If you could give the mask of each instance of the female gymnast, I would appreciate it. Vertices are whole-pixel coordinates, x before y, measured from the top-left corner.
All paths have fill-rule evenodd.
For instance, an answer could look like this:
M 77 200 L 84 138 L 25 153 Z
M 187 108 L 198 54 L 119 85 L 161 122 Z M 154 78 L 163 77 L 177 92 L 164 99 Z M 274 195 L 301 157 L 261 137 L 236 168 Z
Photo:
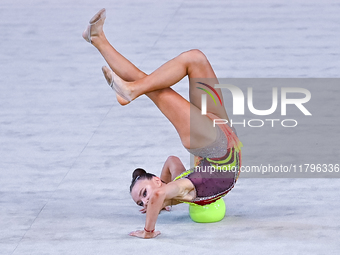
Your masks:
M 145 74 L 112 47 L 108 41 L 103 31 L 103 27 L 107 12 L 103 8 L 92 18 L 83 34 L 84 39 L 96 47 L 107 62 L 110 68 L 103 66 L 102 70 L 108 83 L 115 91 L 118 102 L 122 105 L 128 104 L 139 96 L 144 94 L 149 97 L 174 126 L 184 147 L 195 156 L 195 168 L 186 170 L 179 158 L 170 155 L 164 164 L 160 178 L 139 168 L 133 172 L 130 194 L 137 205 L 142 206 L 141 212 L 146 212 L 146 220 L 144 230 L 138 230 L 130 233 L 130 235 L 142 238 L 153 238 L 159 235 L 161 231 L 154 231 L 159 212 L 164 208 L 184 202 L 195 203 L 201 205 L 212 203 L 226 194 L 232 189 L 238 177 L 241 161 L 241 144 L 233 128 L 226 124 L 213 126 L 213 119 L 228 119 L 227 113 L 224 106 L 221 90 L 214 88 L 214 84 L 218 83 L 216 76 L 205 55 L 200 50 L 191 50 L 183 53 L 166 63 L 149 75 Z M 189 102 L 173 90 L 171 87 L 187 75 L 189 79 Z M 221 103 L 216 105 L 212 99 L 207 100 L 208 115 L 201 115 L 201 96 L 206 93 L 207 89 L 216 93 Z

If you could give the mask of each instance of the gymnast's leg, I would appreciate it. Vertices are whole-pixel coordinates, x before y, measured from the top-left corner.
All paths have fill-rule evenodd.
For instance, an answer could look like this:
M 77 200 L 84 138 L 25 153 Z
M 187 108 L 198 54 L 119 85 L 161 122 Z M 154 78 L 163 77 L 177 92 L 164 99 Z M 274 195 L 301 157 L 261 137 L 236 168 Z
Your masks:
M 104 58 L 112 70 L 124 80 L 129 81 L 135 81 L 147 75 L 135 66 L 128 60 L 123 56 L 111 45 L 107 39 L 103 30 L 103 27 L 106 16 L 106 11 L 107 10 L 103 9 L 94 15 L 94 17 L 90 20 L 90 24 L 87 28 L 83 33 L 83 38 L 96 47 L 101 54 Z
M 137 96 L 147 93 L 148 96 L 156 105 L 175 127 L 181 139 L 183 146 L 189 149 L 201 148 L 212 143 L 216 138 L 216 129 L 213 127 L 212 122 L 207 116 L 202 115 L 199 102 L 201 93 L 201 90 L 197 89 L 195 83 L 190 83 L 189 87 L 190 99 L 190 103 L 169 87 L 188 75 L 190 80 L 197 78 L 203 78 L 208 81 L 213 82 L 217 80 L 207 59 L 202 52 L 196 50 L 192 50 L 183 53 L 163 65 L 151 74 L 133 82 L 128 83 L 120 78 L 107 68 L 103 69 L 104 73 L 109 84 L 115 82 L 120 83 L 121 88 L 129 90 L 128 86 L 133 87 L 130 91 L 137 92 Z M 215 106 L 212 102 L 211 107 L 208 106 L 209 111 L 214 113 L 221 118 L 227 115 L 223 106 Z M 125 99 L 117 97 L 119 102 L 123 104 L 129 103 Z M 190 125 L 193 118 L 195 125 Z
M 97 48 L 113 71 L 124 81 L 136 81 L 147 76 L 144 72 L 139 69 L 132 63 L 118 52 L 108 41 L 103 30 L 103 27 L 106 16 L 106 12 L 103 8 L 90 20 L 90 24 L 84 32 L 83 35 L 84 39 L 90 42 Z M 193 50 L 181 54 L 181 55 L 170 62 L 176 65 L 181 64 L 177 67 L 183 72 L 183 66 L 179 66 L 184 64 L 184 68 L 190 67 L 191 70 L 187 70 L 190 78 L 192 78 L 189 93 L 191 103 L 199 108 L 201 103 L 201 95 L 204 91 L 196 89 L 197 83 L 192 79 L 199 78 L 208 78 L 207 82 L 213 87 L 217 80 L 215 74 L 203 53 L 197 50 Z M 212 101 L 213 100 L 208 100 L 207 108 L 213 113 L 222 118 L 228 119 L 224 107 L 216 107 Z M 221 98 L 223 97 L 220 89 L 215 89 Z
M 84 31 L 83 36 L 86 40 L 92 43 L 100 52 L 116 75 L 107 68 L 103 70 L 107 80 L 111 84 L 115 78 L 115 83 L 120 83 L 120 87 L 133 99 L 145 93 L 157 106 L 175 127 L 180 137 L 183 144 L 186 148 L 197 148 L 202 147 L 213 142 L 216 136 L 216 132 L 212 126 L 211 120 L 205 116 L 201 116 L 200 106 L 201 90 L 197 89 L 195 83 L 190 82 L 189 89 L 190 103 L 169 87 L 181 80 L 184 76 L 188 75 L 189 79 L 202 78 L 208 79 L 213 87 L 217 80 L 211 66 L 204 54 L 198 50 L 192 50 L 183 53 L 166 63 L 151 74 L 147 75 L 140 70 L 112 47 L 106 38 L 102 28 L 105 20 L 105 9 L 99 12 L 91 19 L 89 27 Z M 224 107 L 216 107 L 213 103 L 208 101 L 208 107 L 209 111 L 222 118 L 228 118 Z M 194 126 L 190 128 L 190 116 L 199 119 L 200 125 Z M 122 104 L 130 103 L 117 94 L 118 101 Z M 125 81 L 132 81 L 130 84 Z M 221 97 L 221 92 L 217 90 Z

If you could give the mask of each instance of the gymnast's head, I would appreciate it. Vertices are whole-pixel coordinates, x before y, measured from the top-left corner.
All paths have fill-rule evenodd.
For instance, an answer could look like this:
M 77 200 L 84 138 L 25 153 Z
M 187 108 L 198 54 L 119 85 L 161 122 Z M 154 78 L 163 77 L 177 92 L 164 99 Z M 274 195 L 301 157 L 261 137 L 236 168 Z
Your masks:
M 162 186 L 162 182 L 160 178 L 154 175 L 155 174 L 147 173 L 144 169 L 140 168 L 136 168 L 138 169 L 135 169 L 132 175 L 132 181 L 130 187 L 130 193 L 132 197 L 132 198 L 136 203 L 138 205 L 143 207 L 147 206 L 150 196 L 153 192 L 153 191 L 161 186 Z

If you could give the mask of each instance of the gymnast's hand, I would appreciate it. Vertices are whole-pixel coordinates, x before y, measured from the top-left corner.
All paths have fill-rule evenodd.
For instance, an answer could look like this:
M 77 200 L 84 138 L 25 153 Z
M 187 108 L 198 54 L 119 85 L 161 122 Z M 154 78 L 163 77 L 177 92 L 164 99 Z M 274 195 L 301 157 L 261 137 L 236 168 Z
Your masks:
M 147 212 L 147 208 L 145 207 L 143 207 L 143 208 L 139 210 L 142 214 L 145 214 Z
M 144 231 L 146 230 L 136 230 L 138 231 L 134 231 L 129 234 L 131 236 L 133 236 L 141 238 L 148 239 L 154 238 L 162 233 L 160 231 L 148 232 Z
M 159 212 L 164 211 L 170 211 L 171 209 L 171 207 L 169 206 L 165 206 L 167 207 L 161 208 L 163 209 Z M 147 207 L 143 207 L 143 208 L 139 210 L 142 214 L 145 214 L 147 210 Z

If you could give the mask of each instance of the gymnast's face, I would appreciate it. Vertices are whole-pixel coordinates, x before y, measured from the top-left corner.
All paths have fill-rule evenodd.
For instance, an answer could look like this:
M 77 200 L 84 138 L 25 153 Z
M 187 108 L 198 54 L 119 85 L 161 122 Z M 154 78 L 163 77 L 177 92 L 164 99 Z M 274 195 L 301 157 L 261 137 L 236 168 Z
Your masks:
M 136 204 L 145 208 L 147 207 L 150 198 L 154 190 L 158 188 L 162 185 L 162 183 L 159 177 L 154 177 L 151 179 L 146 179 L 138 180 L 135 184 L 131 192 L 132 199 L 136 202 Z

